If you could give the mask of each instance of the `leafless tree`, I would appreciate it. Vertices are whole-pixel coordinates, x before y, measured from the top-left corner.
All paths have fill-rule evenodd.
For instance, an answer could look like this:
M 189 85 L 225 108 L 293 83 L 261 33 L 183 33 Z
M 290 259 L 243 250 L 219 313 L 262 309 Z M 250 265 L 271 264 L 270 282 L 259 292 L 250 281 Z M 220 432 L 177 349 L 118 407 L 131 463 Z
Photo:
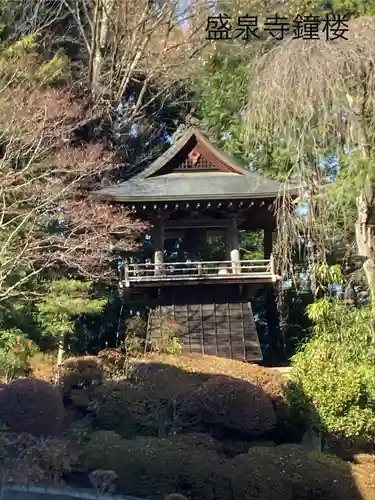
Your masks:
M 167 92 L 169 88 L 187 77 L 197 67 L 199 54 L 203 47 L 207 44 L 205 26 L 212 0 L 196 0 L 194 9 L 188 8 L 181 10 L 178 0 L 167 0 L 158 3 L 148 0 L 97 0 L 90 2 L 83 0 L 64 0 L 64 5 L 73 18 L 87 57 L 87 78 L 89 87 L 96 98 L 103 97 L 114 103 L 120 102 L 131 82 L 142 78 L 143 85 L 133 109 L 130 118 L 134 118 L 146 104 L 144 99 L 149 86 L 156 83 L 161 94 Z
M 73 269 L 82 276 L 96 278 L 109 276 L 110 270 L 104 258 L 112 245 L 124 248 L 135 247 L 134 238 L 146 227 L 143 223 L 132 220 L 125 211 L 90 199 L 87 188 L 93 178 L 113 166 L 113 159 L 98 145 L 75 147 L 69 143 L 70 132 L 88 117 L 88 112 L 67 88 L 59 89 L 45 86 L 42 81 L 29 80 L 30 74 L 35 76 L 41 67 L 34 55 L 13 46 L 8 54 L 2 55 L 3 63 L 0 75 L 0 142 L 1 146 L 0 163 L 0 301 L 22 294 L 25 285 L 48 268 L 62 266 L 70 273 Z

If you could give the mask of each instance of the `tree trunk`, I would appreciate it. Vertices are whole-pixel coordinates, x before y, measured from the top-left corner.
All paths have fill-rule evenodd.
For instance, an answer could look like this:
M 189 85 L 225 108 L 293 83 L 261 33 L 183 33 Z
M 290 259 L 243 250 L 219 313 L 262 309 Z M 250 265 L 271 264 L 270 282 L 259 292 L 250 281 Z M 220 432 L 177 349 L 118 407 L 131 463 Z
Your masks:
M 375 220 L 375 204 L 374 193 L 372 185 L 372 176 L 368 175 L 357 199 L 357 220 L 355 226 L 356 242 L 358 251 L 358 255 L 364 259 L 363 268 L 366 278 L 369 290 L 369 296 L 374 317 L 375 313 Z M 363 71 L 363 86 L 360 97 L 353 108 L 352 119 L 351 134 L 357 144 L 357 148 L 361 153 L 364 161 L 368 160 L 370 156 L 369 140 L 367 132 L 366 113 L 366 107 L 368 99 L 367 78 L 366 70 Z
M 90 66 L 90 87 L 94 97 L 98 98 L 101 93 L 101 76 L 106 46 L 107 46 L 110 19 L 110 15 L 114 6 L 115 0 L 99 0 L 95 8 L 94 23 L 94 30 L 92 44 L 92 53 Z
M 56 367 L 55 382 L 56 386 L 60 381 L 61 375 L 61 369 L 63 364 L 63 360 L 65 345 L 65 334 L 63 333 L 59 335 L 58 344 L 58 350 Z
M 368 180 L 357 199 L 357 206 L 358 216 L 355 227 L 357 248 L 358 248 L 358 255 L 364 259 L 363 268 L 369 288 L 369 293 L 372 307 L 375 308 L 375 226 L 374 222 L 375 206 L 375 201 L 372 186 L 370 180 Z

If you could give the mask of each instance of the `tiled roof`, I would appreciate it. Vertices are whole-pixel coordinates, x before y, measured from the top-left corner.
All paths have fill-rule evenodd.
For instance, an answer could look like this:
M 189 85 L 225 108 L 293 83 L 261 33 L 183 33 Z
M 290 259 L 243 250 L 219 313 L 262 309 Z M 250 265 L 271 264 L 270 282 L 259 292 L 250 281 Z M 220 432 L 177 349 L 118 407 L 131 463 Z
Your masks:
M 101 198 L 113 201 L 128 202 L 170 200 L 237 199 L 266 198 L 277 197 L 282 190 L 287 190 L 291 194 L 298 193 L 299 187 L 295 184 L 285 185 L 277 181 L 267 179 L 259 174 L 250 171 L 209 141 L 198 129 L 190 127 L 178 141 L 141 173 L 120 184 L 104 188 L 94 193 Z M 178 171 L 162 175 L 156 175 L 165 166 L 179 153 L 193 136 L 222 163 L 231 167 L 229 172 L 218 171 L 192 171 L 186 172 Z

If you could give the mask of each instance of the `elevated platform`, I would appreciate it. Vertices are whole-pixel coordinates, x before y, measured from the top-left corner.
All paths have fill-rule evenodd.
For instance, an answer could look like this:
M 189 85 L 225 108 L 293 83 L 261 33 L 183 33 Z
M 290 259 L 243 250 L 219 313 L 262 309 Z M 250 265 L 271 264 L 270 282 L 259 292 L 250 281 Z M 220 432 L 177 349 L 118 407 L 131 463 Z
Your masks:
M 259 260 L 245 260 L 236 262 L 228 261 L 184 262 L 156 264 L 155 263 L 143 264 L 125 264 L 124 271 L 123 283 L 125 287 L 136 286 L 165 286 L 189 284 L 204 284 L 217 282 L 224 283 L 257 283 L 268 284 L 275 283 L 279 277 L 275 274 L 272 256 L 271 259 Z

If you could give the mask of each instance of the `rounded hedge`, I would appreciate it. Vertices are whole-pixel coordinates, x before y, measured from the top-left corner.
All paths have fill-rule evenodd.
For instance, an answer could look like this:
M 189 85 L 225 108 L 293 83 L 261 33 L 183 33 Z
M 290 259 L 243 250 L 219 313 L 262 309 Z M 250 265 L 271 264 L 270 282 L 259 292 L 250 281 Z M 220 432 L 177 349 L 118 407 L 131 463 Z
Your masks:
M 132 386 L 131 382 L 125 381 L 108 382 L 98 387 L 93 395 L 95 421 L 98 428 L 114 431 L 123 437 L 130 437 L 137 433 L 138 426 L 137 421 L 137 417 L 141 411 L 142 394 Z
M 83 356 L 78 358 L 73 357 L 65 360 L 63 366 L 61 380 L 62 387 L 64 396 L 69 397 L 72 390 L 79 389 L 90 389 L 92 386 L 96 386 L 104 382 L 104 376 L 103 367 L 100 358 L 93 356 Z
M 299 445 L 284 444 L 276 447 L 252 447 L 247 454 L 235 457 L 231 462 L 231 469 L 229 473 L 232 483 L 235 487 L 236 497 L 246 499 L 262 499 L 325 500 L 358 500 L 362 498 L 359 494 L 353 477 L 350 465 L 331 455 L 310 451 Z
M 3 422 L 10 431 L 17 432 L 26 432 L 36 436 L 59 436 L 63 432 L 65 412 L 63 402 L 60 394 L 55 387 L 47 382 L 40 380 L 23 379 L 15 381 L 0 388 L 0 422 Z
M 132 381 L 136 386 L 141 388 L 147 394 L 149 399 L 164 399 L 185 400 L 205 381 L 205 377 L 198 373 L 191 373 L 172 365 L 164 363 L 139 363 L 134 369 L 131 377 Z
M 181 355 L 177 356 L 151 353 L 145 356 L 142 363 L 135 370 L 134 375 L 135 379 L 141 380 L 145 386 L 158 386 L 158 393 L 174 394 L 184 388 L 184 393 L 189 396 L 189 392 L 212 377 L 225 376 L 245 381 L 260 386 L 272 401 L 278 421 L 274 431 L 279 436 L 278 443 L 284 440 L 299 440 L 303 434 L 304 430 L 299 414 L 295 412 L 288 399 L 289 387 L 282 374 L 275 370 L 250 363 L 207 355 Z M 164 378 L 167 382 L 163 381 L 162 373 L 164 373 Z
M 194 420 L 207 427 L 220 427 L 242 432 L 252 437 L 256 437 L 270 431 L 276 423 L 277 419 L 271 400 L 264 392 L 262 388 L 247 381 L 235 379 L 225 376 L 216 376 L 204 383 L 194 394 L 187 410 Z
M 118 492 L 145 498 L 162 498 L 167 494 L 179 492 L 185 494 L 190 491 L 191 478 L 194 478 L 195 488 L 199 487 L 203 488 L 204 482 L 208 480 L 209 471 L 213 472 L 220 466 L 220 459 L 215 451 L 206 449 L 202 445 L 195 446 L 195 437 L 189 442 L 187 436 L 182 440 L 170 438 L 164 439 L 152 437 L 137 437 L 131 440 L 123 439 L 109 447 L 107 438 L 102 439 L 100 435 L 96 434 L 85 447 L 84 452 L 85 462 L 90 471 L 98 468 L 112 470 L 118 475 Z
M 149 364 L 139 364 L 130 381 L 108 382 L 97 387 L 94 398 L 95 406 L 96 421 L 99 428 L 114 430 L 124 437 L 130 437 L 136 434 L 156 435 L 157 436 L 173 434 L 177 430 L 191 428 L 191 420 L 184 418 L 184 408 L 194 392 L 200 385 L 203 380 L 172 366 Z
M 248 453 L 229 459 L 222 458 L 215 451 L 194 446 L 195 437 L 189 444 L 187 435 L 181 442 L 177 439 L 139 438 L 128 440 L 97 434 L 86 446 L 84 450 L 87 466 L 92 470 L 100 468 L 114 471 L 118 478 L 119 493 L 146 498 L 164 499 L 166 495 L 178 492 L 192 500 L 280 500 L 372 500 L 375 496 L 375 486 L 368 483 L 356 484 L 356 478 L 360 477 L 353 467 L 359 468 L 332 456 L 308 451 L 297 445 L 251 448 Z

